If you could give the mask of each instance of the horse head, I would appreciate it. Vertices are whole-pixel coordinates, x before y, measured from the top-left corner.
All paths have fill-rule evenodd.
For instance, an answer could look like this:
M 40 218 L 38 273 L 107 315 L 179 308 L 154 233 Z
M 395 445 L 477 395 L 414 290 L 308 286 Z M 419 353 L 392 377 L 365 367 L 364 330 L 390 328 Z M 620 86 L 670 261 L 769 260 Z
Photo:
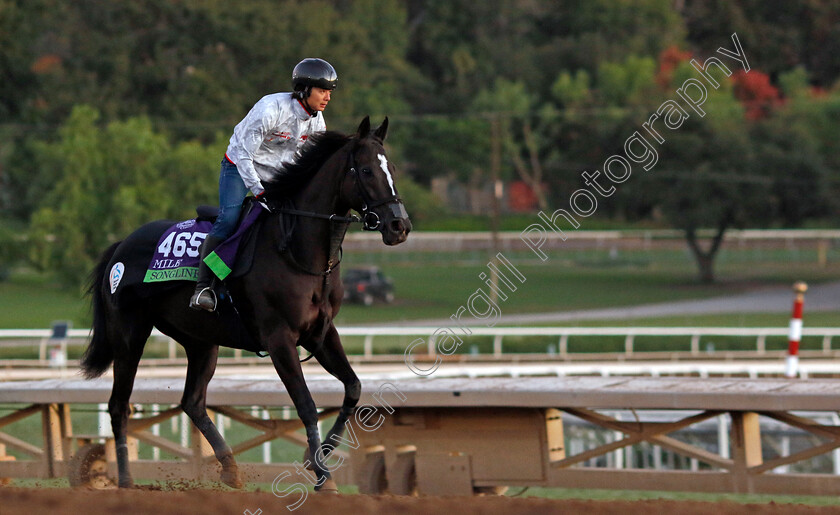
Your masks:
M 369 116 L 364 118 L 358 129 L 355 139 L 355 145 L 351 152 L 349 174 L 342 191 L 342 196 L 351 207 L 363 215 L 365 230 L 379 230 L 386 245 L 396 245 L 405 241 L 413 226 L 398 194 L 394 179 L 394 166 L 388 161 L 384 146 L 388 125 L 388 118 L 376 129 L 371 131 Z

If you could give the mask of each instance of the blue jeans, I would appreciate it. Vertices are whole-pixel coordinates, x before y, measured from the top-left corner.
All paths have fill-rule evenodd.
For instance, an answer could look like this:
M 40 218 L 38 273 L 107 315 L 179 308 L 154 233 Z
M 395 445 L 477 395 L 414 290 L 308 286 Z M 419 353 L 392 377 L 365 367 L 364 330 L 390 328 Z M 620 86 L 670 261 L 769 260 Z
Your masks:
M 219 186 L 219 214 L 209 234 L 221 239 L 226 239 L 235 231 L 237 222 L 241 211 L 242 204 L 249 191 L 234 164 L 224 157 L 221 163 Z

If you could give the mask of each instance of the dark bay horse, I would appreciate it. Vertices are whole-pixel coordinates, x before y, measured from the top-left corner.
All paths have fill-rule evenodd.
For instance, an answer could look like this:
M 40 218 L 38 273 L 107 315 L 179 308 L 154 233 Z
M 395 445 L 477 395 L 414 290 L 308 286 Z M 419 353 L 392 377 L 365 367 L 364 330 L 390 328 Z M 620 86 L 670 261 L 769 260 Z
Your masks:
M 354 136 L 330 132 L 314 134 L 293 163 L 265 183 L 267 206 L 274 206 L 261 226 L 250 271 L 225 282 L 248 335 L 268 353 L 307 431 L 308 451 L 320 489 L 332 490 L 336 487 L 321 459 L 334 449 L 359 399 L 361 386 L 347 359 L 333 321 L 344 295 L 337 260 L 352 209 L 361 213 L 367 230 L 380 230 L 384 244 L 395 245 L 405 241 L 412 226 L 394 185 L 393 166 L 388 163 L 383 145 L 389 120 L 372 132 L 369 119 L 365 117 Z M 189 309 L 188 304 L 194 285 L 187 280 L 157 291 L 154 284 L 142 284 L 115 295 L 109 272 L 119 263 L 155 245 L 171 222 L 152 222 L 106 250 L 91 277 L 90 290 L 94 317 L 91 341 L 82 359 L 82 369 L 87 378 L 99 377 L 113 362 L 114 380 L 109 409 L 116 443 L 120 487 L 132 487 L 126 440 L 129 400 L 141 354 L 154 326 L 184 346 L 189 363 L 181 407 L 210 443 L 222 467 L 221 481 L 234 488 L 243 486 L 233 454 L 206 412 L 206 390 L 215 370 L 219 346 L 233 346 L 219 314 Z M 317 427 L 318 412 L 303 377 L 297 345 L 309 351 L 327 371 L 342 382 L 346 390 L 343 404 L 322 445 Z M 286 217 L 294 217 L 296 223 L 290 237 Z

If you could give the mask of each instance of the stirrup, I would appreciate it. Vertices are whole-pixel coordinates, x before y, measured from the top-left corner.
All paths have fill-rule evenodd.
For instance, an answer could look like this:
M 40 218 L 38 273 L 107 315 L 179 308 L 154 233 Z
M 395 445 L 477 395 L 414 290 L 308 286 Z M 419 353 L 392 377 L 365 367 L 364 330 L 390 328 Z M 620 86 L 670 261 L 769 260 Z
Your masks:
M 215 291 L 210 287 L 203 287 L 201 290 L 194 294 L 190 301 L 189 308 L 204 310 L 210 312 L 214 312 L 217 305 L 217 299 Z M 209 292 L 209 299 L 212 303 L 212 304 L 203 301 L 202 297 L 205 292 Z

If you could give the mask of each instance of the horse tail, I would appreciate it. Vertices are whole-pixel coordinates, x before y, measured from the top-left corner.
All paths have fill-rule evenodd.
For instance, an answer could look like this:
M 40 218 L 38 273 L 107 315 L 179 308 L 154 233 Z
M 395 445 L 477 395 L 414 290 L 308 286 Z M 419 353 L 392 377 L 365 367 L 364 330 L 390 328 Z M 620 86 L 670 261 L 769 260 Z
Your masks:
M 81 367 L 83 375 L 88 379 L 92 379 L 101 376 L 108 368 L 114 360 L 114 350 L 107 340 L 106 315 L 106 309 L 103 291 L 107 267 L 121 241 L 110 246 L 102 255 L 99 262 L 90 274 L 87 292 L 91 297 L 91 306 L 93 314 L 93 322 L 91 332 L 91 340 L 81 359 Z

